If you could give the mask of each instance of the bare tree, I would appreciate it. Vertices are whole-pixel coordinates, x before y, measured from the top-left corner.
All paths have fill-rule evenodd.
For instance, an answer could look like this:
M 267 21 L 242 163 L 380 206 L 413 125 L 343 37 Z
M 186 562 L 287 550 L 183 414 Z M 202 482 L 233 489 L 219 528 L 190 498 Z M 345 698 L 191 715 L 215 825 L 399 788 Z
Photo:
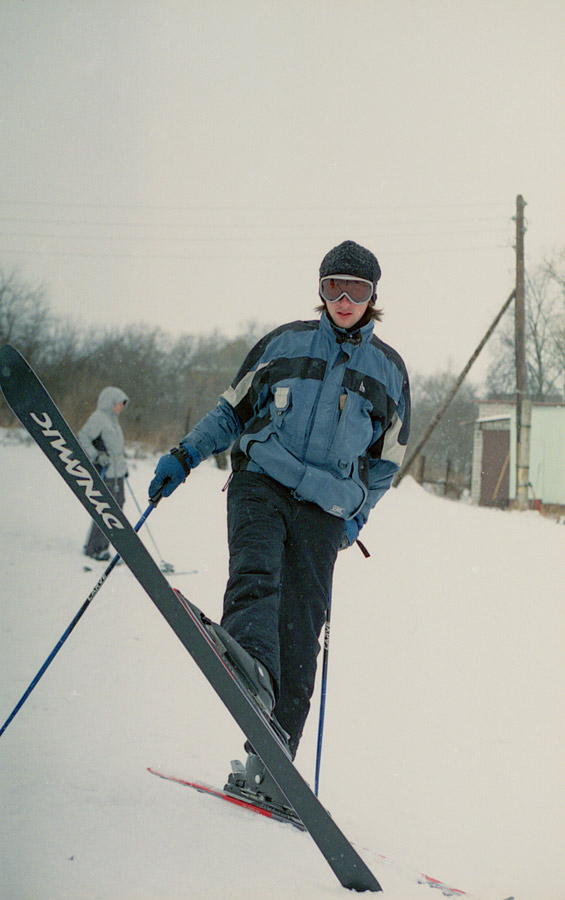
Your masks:
M 553 340 L 553 363 L 557 372 L 561 374 L 561 392 L 565 400 L 565 248 L 553 257 L 545 266 L 547 273 L 554 287 L 556 293 Z
M 459 494 L 462 489 L 470 485 L 472 463 L 473 423 L 476 412 L 475 388 L 469 383 L 463 383 L 425 446 L 425 462 L 424 481 L 442 482 L 449 471 L 453 490 Z M 428 376 L 412 375 L 412 421 L 410 438 L 407 453 L 417 445 L 432 420 L 442 405 L 447 394 L 452 390 L 456 377 L 452 372 L 447 371 Z
M 551 261 L 535 268 L 532 273 L 526 276 L 526 359 L 528 392 L 533 399 L 541 400 L 565 396 L 565 253 L 561 253 Z M 486 385 L 489 396 L 512 396 L 516 390 L 514 324 L 513 315 L 501 326 L 492 356 L 493 360 L 487 374 Z
M 0 265 L 0 345 L 7 343 L 15 345 L 29 359 L 35 359 L 39 349 L 45 341 L 51 322 L 51 315 L 45 297 L 45 290 L 43 286 L 34 288 L 20 280 L 15 271 L 7 272 Z

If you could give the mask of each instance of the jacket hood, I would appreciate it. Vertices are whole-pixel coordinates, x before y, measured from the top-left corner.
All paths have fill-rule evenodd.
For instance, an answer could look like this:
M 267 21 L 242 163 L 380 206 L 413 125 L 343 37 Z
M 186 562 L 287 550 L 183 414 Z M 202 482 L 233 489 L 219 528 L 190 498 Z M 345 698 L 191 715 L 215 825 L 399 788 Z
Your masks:
M 116 403 L 120 402 L 124 402 L 127 404 L 129 402 L 129 398 L 124 391 L 117 387 L 111 386 L 106 386 L 101 392 L 98 398 L 97 408 L 107 413 L 113 413 L 113 408 Z

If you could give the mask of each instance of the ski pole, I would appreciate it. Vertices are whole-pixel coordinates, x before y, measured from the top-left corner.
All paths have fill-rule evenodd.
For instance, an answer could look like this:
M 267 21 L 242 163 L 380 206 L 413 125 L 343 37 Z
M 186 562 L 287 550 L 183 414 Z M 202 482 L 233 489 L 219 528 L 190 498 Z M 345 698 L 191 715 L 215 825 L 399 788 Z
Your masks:
M 319 783 L 324 725 L 327 682 L 327 676 L 329 656 L 330 627 L 331 607 L 331 591 L 330 589 L 326 613 L 326 618 L 324 632 L 324 646 L 321 691 L 319 719 L 315 775 L 315 795 L 318 796 Z
M 2 735 L 19 710 L 23 705 L 49 666 L 100 589 L 120 559 L 120 555 L 116 554 L 103 573 L 77 613 L 67 628 L 14 708 L 0 730 L 0 736 Z M 150 500 L 150 505 L 135 526 L 134 529 L 137 533 L 160 499 L 160 494 Z
M 330 625 L 331 613 L 331 590 L 330 590 L 327 607 L 324 634 L 324 646 L 319 720 L 315 774 L 315 795 L 318 796 L 324 724 L 327 684 L 327 676 L 329 657 Z M 355 540 L 365 558 L 369 558 L 370 554 L 366 547 L 360 540 Z
M 160 558 L 161 564 L 161 571 L 166 574 L 172 574 L 174 571 L 174 566 L 170 563 L 164 561 L 151 531 L 147 525 L 146 531 L 152 542 L 158 557 Z M 141 515 L 141 509 L 137 499 L 126 475 L 125 480 L 127 485 L 138 511 Z

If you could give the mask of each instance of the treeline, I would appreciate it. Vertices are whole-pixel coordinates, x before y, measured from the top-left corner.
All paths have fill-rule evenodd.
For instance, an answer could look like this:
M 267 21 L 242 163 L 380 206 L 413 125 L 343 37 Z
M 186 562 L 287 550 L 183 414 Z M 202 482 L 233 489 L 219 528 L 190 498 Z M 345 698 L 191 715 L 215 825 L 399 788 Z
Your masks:
M 131 404 L 122 415 L 121 422 L 127 441 L 144 445 L 152 452 L 163 452 L 188 432 L 199 419 L 215 405 L 219 396 L 232 381 L 246 354 L 266 329 L 251 325 L 235 339 L 229 339 L 219 333 L 203 336 L 181 335 L 174 338 L 158 329 L 143 324 L 120 328 L 83 329 L 52 315 L 43 289 L 32 289 L 13 274 L 6 276 L 0 267 L 0 343 L 11 343 L 19 349 L 37 372 L 73 429 L 78 430 L 95 407 L 99 392 L 109 384 L 121 387 L 131 399 Z M 458 495 L 471 482 L 472 424 L 475 411 L 473 389 L 464 385 L 426 448 L 424 481 L 441 486 L 448 472 L 447 493 Z M 423 378 L 412 373 L 413 423 L 410 445 L 418 441 L 451 386 L 453 376 L 445 373 Z M 0 407 L 0 425 L 12 425 L 16 421 L 2 399 Z
M 77 431 L 95 407 L 99 392 L 110 383 L 120 387 L 131 397 L 131 404 L 120 419 L 128 442 L 140 443 L 154 453 L 165 451 L 215 405 L 220 394 L 229 386 L 249 349 L 266 330 L 265 326 L 250 325 L 233 340 L 217 332 L 202 336 L 184 334 L 174 337 L 144 324 L 119 328 L 81 328 L 52 314 L 43 289 L 29 288 L 13 274 L 7 276 L 0 267 L 0 343 L 12 343 L 23 353 L 44 382 L 73 429 Z M 425 484 L 457 498 L 471 485 L 473 432 L 478 396 L 511 395 L 514 389 L 512 331 L 512 315 L 508 316 L 490 350 L 496 360 L 481 391 L 469 381 L 462 385 L 426 445 L 417 470 L 412 470 Z M 559 382 L 553 372 L 564 372 L 563 359 L 555 356 L 555 348 L 564 348 L 563 280 L 558 294 L 545 292 L 533 292 L 530 282 L 528 296 L 528 345 L 531 359 L 544 360 L 543 375 L 536 384 L 544 383 L 553 393 Z M 413 414 L 408 454 L 420 439 L 450 390 L 458 373 L 441 372 L 425 377 L 411 371 Z M 552 326 L 547 332 L 554 342 L 544 344 L 545 355 L 538 351 L 540 308 Z M 0 403 L 0 425 L 11 425 L 16 422 L 2 399 Z
M 43 288 L 31 288 L 20 281 L 14 273 L 7 275 L 0 267 L 0 344 L 11 343 L 23 354 L 42 380 L 73 429 L 77 430 L 95 408 L 99 393 L 107 385 L 118 386 L 128 394 L 132 402 L 120 419 L 127 441 L 143 443 L 156 452 L 167 448 L 186 433 L 217 401 L 218 397 L 230 384 L 246 354 L 261 334 L 253 324 L 233 340 L 218 333 L 203 336 L 181 335 L 172 338 L 161 330 L 143 324 L 119 328 L 82 328 L 52 315 Z M 6 426 L 14 424 L 14 418 L 2 398 L 0 409 L 0 424 Z

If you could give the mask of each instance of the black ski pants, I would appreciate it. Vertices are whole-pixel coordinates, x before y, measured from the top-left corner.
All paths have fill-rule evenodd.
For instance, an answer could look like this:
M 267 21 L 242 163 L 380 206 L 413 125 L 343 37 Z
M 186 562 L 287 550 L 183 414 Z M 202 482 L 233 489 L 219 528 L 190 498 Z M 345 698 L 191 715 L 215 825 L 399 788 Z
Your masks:
M 337 553 L 344 533 L 344 521 L 330 515 L 314 504 L 297 500 L 289 489 L 263 474 L 240 471 L 233 474 L 228 493 L 228 535 L 230 555 L 229 577 L 224 599 L 224 612 L 221 624 L 245 649 L 268 669 L 274 681 L 277 699 L 274 715 L 291 737 L 291 751 L 295 755 L 308 713 L 314 688 L 320 633 L 324 623 Z

